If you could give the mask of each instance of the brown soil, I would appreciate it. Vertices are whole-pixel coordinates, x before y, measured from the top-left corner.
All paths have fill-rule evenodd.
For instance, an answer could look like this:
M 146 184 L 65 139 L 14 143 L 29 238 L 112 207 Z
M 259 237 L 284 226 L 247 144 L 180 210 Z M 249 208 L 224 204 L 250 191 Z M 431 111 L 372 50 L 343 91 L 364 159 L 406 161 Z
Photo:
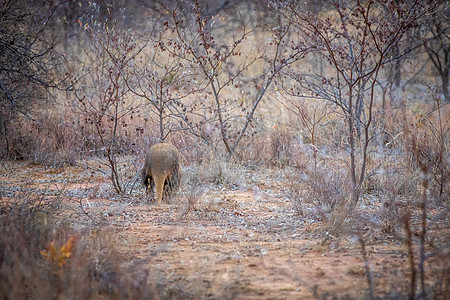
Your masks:
M 276 178 L 276 170 L 248 174 L 253 182 L 233 190 L 212 185 L 196 199 L 195 207 L 188 207 L 186 197 L 181 192 L 175 204 L 164 204 L 160 206 L 146 202 L 141 188 L 136 188 L 135 195 L 120 198 L 111 193 L 108 181 L 79 167 L 72 166 L 57 169 L 25 164 L 0 170 L 0 201 L 20 200 L 20 192 L 27 191 L 51 195 L 62 192 L 67 195 L 68 202 L 74 209 L 85 210 L 74 223 L 74 229 L 83 226 L 96 226 L 91 220 L 100 220 L 109 224 L 118 242 L 117 249 L 125 259 L 125 264 L 135 277 L 148 276 L 149 281 L 157 286 L 163 298 L 200 299 L 282 299 L 347 298 L 356 299 L 367 298 L 369 289 L 360 243 L 355 236 L 346 234 L 337 237 L 327 234 L 327 223 L 312 213 L 307 217 L 299 215 L 284 194 L 279 180 L 272 181 L 266 178 Z M 362 227 L 374 288 L 374 294 L 378 297 L 406 298 L 410 275 L 406 246 L 372 226 Z M 377 211 L 381 203 L 374 203 L 370 207 L 365 203 L 367 211 Z M 305 210 L 313 211 L 314 207 L 305 203 Z M 85 211 L 91 218 L 82 217 Z M 448 226 L 442 229 L 448 235 Z

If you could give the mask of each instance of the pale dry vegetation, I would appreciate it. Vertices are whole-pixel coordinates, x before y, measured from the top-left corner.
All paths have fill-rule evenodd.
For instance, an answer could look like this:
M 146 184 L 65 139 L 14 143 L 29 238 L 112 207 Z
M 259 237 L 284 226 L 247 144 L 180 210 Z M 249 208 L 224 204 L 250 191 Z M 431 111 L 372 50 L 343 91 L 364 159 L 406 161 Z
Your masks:
M 1 264 L 0 271 L 1 284 L 0 293 L 2 299 L 52 299 L 56 298 L 87 299 L 97 299 L 105 297 L 109 299 L 148 299 L 157 296 L 156 287 L 141 283 L 146 279 L 130 276 L 123 276 L 133 271 L 120 265 L 123 259 L 114 246 L 116 242 L 109 227 L 97 223 L 95 227 L 74 231 L 70 224 L 74 218 L 84 218 L 79 214 L 75 216 L 69 216 L 71 211 L 64 207 L 68 205 L 70 201 L 65 197 L 47 197 L 25 192 L 14 197 L 12 201 L 2 201 L 0 242 L 1 248 L 0 259 Z
M 450 112 L 448 89 L 449 53 L 448 1 L 401 1 L 229 1 L 104 1 L 0 1 L 0 48 L 0 299 L 223 299 L 246 298 L 447 299 L 450 295 L 450 186 L 449 182 Z M 138 180 L 149 145 L 168 140 L 181 151 L 181 187 L 166 205 L 150 202 Z

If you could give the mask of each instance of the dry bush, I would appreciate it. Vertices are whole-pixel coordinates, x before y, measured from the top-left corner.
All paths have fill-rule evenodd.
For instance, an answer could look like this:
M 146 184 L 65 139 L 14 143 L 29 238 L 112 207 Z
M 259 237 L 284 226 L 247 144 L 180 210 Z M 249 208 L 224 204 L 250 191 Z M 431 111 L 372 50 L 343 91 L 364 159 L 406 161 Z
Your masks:
M 4 153 L 0 150 L 0 156 L 9 158 L 15 160 L 20 160 L 24 159 L 34 163 L 45 164 L 51 164 L 72 163 L 79 158 L 80 142 L 80 136 L 71 119 L 70 112 L 63 114 L 56 112 L 45 112 L 37 119 L 31 122 L 25 122 L 25 120 L 17 119 L 16 125 L 12 130 L 10 139 L 8 141 L 9 145 L 3 149 L 9 148 L 11 153 Z
M 198 138 L 194 135 L 186 131 L 175 131 L 170 136 L 170 142 L 174 145 L 179 149 L 182 160 L 182 165 L 199 164 L 208 161 L 211 155 L 210 153 L 211 151 L 207 144 L 203 141 Z
M 239 186 L 243 185 L 243 171 L 242 166 L 238 163 L 231 160 L 227 160 L 224 156 L 211 154 L 207 161 L 200 165 L 200 173 L 202 174 L 201 181 L 211 183 L 221 188 L 225 187 L 231 189 L 235 189 Z
M 23 148 L 23 142 L 31 143 L 35 142 L 35 137 L 23 130 L 22 126 L 35 126 L 41 115 L 41 110 L 45 110 L 53 104 L 55 89 L 67 89 L 66 74 L 64 69 L 65 59 L 58 44 L 61 38 L 59 31 L 54 29 L 59 27 L 59 4 L 48 1 L 24 1 L 20 0 L 8 3 L 4 2 L 0 5 L 1 16 L 0 25 L 1 54 L 0 59 L 1 68 L 0 73 L 0 158 L 6 157 L 18 159 L 25 158 L 29 154 L 33 154 L 32 148 Z
M 332 212 L 336 207 L 336 205 L 344 200 L 346 192 L 345 193 L 346 181 L 346 174 L 339 170 L 335 170 L 328 168 L 324 169 L 320 168 L 309 174 L 309 178 L 307 188 L 311 196 L 311 200 L 322 208 L 326 212 Z
M 398 149 L 380 148 L 378 147 L 376 151 L 372 152 L 368 161 L 368 169 L 369 173 L 362 189 L 365 195 L 370 195 L 370 198 L 380 202 L 382 206 L 379 210 L 380 229 L 385 233 L 391 234 L 395 234 L 399 232 L 403 226 L 401 218 L 405 209 L 420 206 L 421 196 L 421 173 L 416 169 L 411 169 L 409 165 L 408 155 Z
M 268 139 L 264 137 L 260 136 L 258 138 L 252 137 L 253 138 L 243 139 L 243 140 L 240 146 L 235 153 L 235 159 L 246 165 L 246 166 L 255 167 L 268 164 L 267 163 L 271 158 L 270 152 L 267 140 Z
M 79 158 L 80 146 L 80 136 L 70 117 L 71 112 L 70 111 L 63 114 L 56 113 L 52 114 L 49 113 L 43 116 L 40 123 L 36 127 L 36 136 L 34 137 L 35 149 L 33 150 L 31 160 L 36 163 L 46 164 L 65 163 L 73 163 Z
M 271 158 L 270 163 L 281 167 L 289 165 L 291 160 L 291 153 L 290 148 L 293 138 L 291 134 L 285 130 L 276 128 L 270 132 L 269 131 L 269 135 Z
M 404 138 L 404 134 L 403 127 L 399 123 L 402 114 L 402 110 L 391 105 L 386 104 L 382 106 L 377 105 L 376 114 L 378 116 L 375 120 L 374 128 L 374 145 L 387 149 L 397 150 L 401 149 L 402 145 L 402 139 Z
M 180 215 L 182 218 L 187 216 L 191 212 L 196 210 L 197 204 L 206 188 L 205 185 L 207 184 L 201 179 L 205 177 L 200 174 L 198 166 L 193 164 L 188 167 L 184 168 L 181 177 L 181 182 L 180 187 L 179 198 L 186 200 L 182 207 Z
M 399 218 L 404 212 L 405 207 L 415 207 L 418 203 L 413 199 L 420 199 L 420 189 L 418 185 L 420 178 L 419 174 L 415 173 L 401 172 L 393 172 L 384 176 L 384 188 L 379 196 L 383 202 L 383 207 L 381 210 L 380 221 L 381 230 L 386 233 L 391 234 L 396 234 L 402 227 L 401 218 Z
M 235 156 L 236 161 L 250 167 L 256 167 L 264 165 L 271 167 L 279 167 L 298 166 L 303 165 L 303 152 L 305 151 L 303 143 L 299 142 L 298 133 L 287 126 L 268 126 L 268 124 L 258 124 L 258 126 L 253 134 L 245 137 L 236 151 Z
M 123 259 L 115 250 L 114 242 L 109 234 L 103 229 L 92 230 L 85 232 L 75 232 L 69 228 L 69 220 L 62 216 L 61 199 L 51 200 L 29 194 L 25 194 L 15 198 L 15 204 L 2 204 L 0 212 L 0 225 L 2 229 L 0 233 L 0 298 L 5 299 L 97 299 L 103 297 L 109 299 L 147 299 L 155 297 L 156 291 L 145 282 L 146 277 L 130 276 L 130 271 L 121 266 Z
M 258 124 L 255 129 L 252 133 L 244 137 L 241 142 L 234 155 L 235 160 L 246 165 L 250 167 L 257 167 L 263 165 L 270 165 L 270 163 L 273 159 L 271 147 L 270 136 L 272 129 L 268 126 L 263 125 L 265 124 Z
M 345 189 L 346 185 L 346 174 L 332 168 L 324 166 L 321 166 L 316 169 L 310 168 L 304 168 L 302 173 L 294 173 L 295 175 L 288 176 L 287 182 L 289 182 L 288 192 L 288 196 L 291 200 L 295 209 L 299 215 L 316 219 L 323 219 L 327 220 L 331 217 L 338 205 L 344 201 L 345 197 L 348 193 Z M 305 204 L 313 205 L 312 215 L 305 214 Z
M 289 165 L 295 168 L 294 172 L 287 173 L 287 196 L 292 202 L 295 210 L 301 216 L 333 222 L 337 215 L 348 216 L 346 211 L 336 211 L 339 205 L 345 203 L 346 197 L 349 193 L 350 189 L 346 167 L 342 163 L 342 153 L 336 150 L 336 146 L 341 144 L 342 134 L 344 126 L 336 116 L 328 112 L 324 106 L 323 118 L 314 121 L 314 131 L 305 127 L 298 127 L 300 123 L 311 124 L 305 121 L 306 116 L 319 114 L 316 106 L 305 106 L 301 107 L 301 117 L 292 111 L 294 115 L 288 128 L 297 128 L 296 136 L 285 129 L 276 128 L 269 133 L 272 158 L 271 162 L 281 166 Z
M 395 111 L 391 110 L 390 115 L 398 115 L 403 114 L 403 127 L 395 128 L 394 121 L 387 117 L 384 122 L 393 134 L 389 134 L 390 140 L 380 137 L 376 154 L 377 158 L 370 161 L 371 167 L 375 172 L 368 178 L 365 193 L 374 193 L 376 198 L 384 204 L 377 215 L 379 228 L 383 233 L 387 233 L 404 244 L 408 251 L 409 272 L 405 276 L 405 280 L 410 282 L 409 293 L 409 298 L 440 299 L 447 299 L 449 294 L 448 285 L 448 235 L 442 234 L 442 230 L 448 227 L 449 221 L 448 194 L 446 181 L 448 176 L 448 161 L 446 157 L 449 145 L 447 107 L 441 107 L 438 101 L 434 104 L 426 103 L 411 103 Z
M 110 179 L 112 178 L 112 169 L 114 172 L 114 183 L 120 186 L 121 193 L 128 193 L 133 189 L 137 173 L 142 166 L 145 155 L 148 150 L 150 145 L 155 143 L 157 140 L 147 133 L 152 132 L 155 128 L 143 122 L 145 125 L 141 124 L 139 118 L 128 118 L 116 132 L 114 137 L 105 132 L 103 137 L 99 137 L 93 125 L 88 123 L 78 124 L 78 129 L 80 133 L 81 145 L 80 158 L 83 159 L 82 164 L 87 168 L 91 170 L 102 174 Z M 89 159 L 95 160 L 95 164 L 89 162 Z
M 430 104 L 414 105 L 411 111 L 405 112 L 404 121 L 404 126 L 406 133 L 403 140 L 405 149 L 409 156 L 412 168 L 431 175 L 430 182 L 430 192 L 435 197 L 444 198 L 450 194 L 449 185 L 447 184 L 450 172 L 450 158 L 449 154 L 450 146 L 450 106 L 442 104 L 439 97 L 434 95 L 435 102 L 431 105 Z

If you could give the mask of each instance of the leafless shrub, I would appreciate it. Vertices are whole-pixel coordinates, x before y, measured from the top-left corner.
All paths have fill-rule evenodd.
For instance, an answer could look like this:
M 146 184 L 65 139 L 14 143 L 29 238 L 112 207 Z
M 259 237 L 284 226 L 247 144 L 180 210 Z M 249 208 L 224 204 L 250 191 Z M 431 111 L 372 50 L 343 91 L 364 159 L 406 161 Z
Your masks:
M 339 132 L 339 127 L 331 125 L 335 119 L 336 121 L 336 116 L 331 113 L 331 107 L 330 103 L 317 101 L 312 99 L 305 100 L 305 99 L 299 101 L 289 98 L 286 100 L 281 102 L 283 106 L 287 108 L 292 115 L 294 121 L 291 121 L 292 125 L 291 125 L 296 131 L 301 132 L 302 142 L 311 146 L 312 152 L 312 156 L 314 160 L 314 166 L 316 169 L 318 162 L 318 149 L 321 145 L 330 143 L 330 141 L 335 141 L 335 144 L 340 144 L 339 140 L 333 137 L 325 136 L 325 134 L 335 133 L 338 135 L 343 136 Z M 328 123 L 327 130 L 324 130 L 324 123 Z
M 85 25 L 86 31 L 86 46 L 83 50 L 84 60 L 84 67 L 79 69 L 72 75 L 71 79 L 74 86 L 74 96 L 76 100 L 74 104 L 74 110 L 79 116 L 81 120 L 80 129 L 82 133 L 87 128 L 88 135 L 82 135 L 94 147 L 90 150 L 97 155 L 103 155 L 107 160 L 106 165 L 109 169 L 108 176 L 116 193 L 123 194 L 123 179 L 120 175 L 118 157 L 121 153 L 129 153 L 132 148 L 134 141 L 128 137 L 145 133 L 142 118 L 139 112 L 140 103 L 129 97 L 130 90 L 126 83 L 128 65 L 133 63 L 143 48 L 135 36 L 128 35 L 125 30 L 120 30 L 104 20 L 98 20 L 93 16 Z M 134 122 L 133 119 L 140 119 Z
M 253 19 L 258 16 L 252 14 L 233 14 L 240 30 L 233 32 L 218 30 L 223 20 L 218 16 L 205 15 L 200 1 L 185 1 L 172 5 L 164 6 L 167 14 L 172 16 L 172 20 L 168 21 L 166 26 L 176 35 L 175 46 L 184 50 L 186 60 L 193 61 L 192 66 L 196 66 L 197 79 L 200 85 L 205 86 L 204 91 L 209 95 L 205 97 L 203 125 L 207 123 L 217 129 L 219 137 L 218 141 L 223 144 L 228 159 L 233 156 L 241 141 L 253 126 L 254 116 L 268 89 L 273 83 L 282 69 L 303 58 L 308 48 L 304 45 L 293 45 L 289 43 L 289 32 L 290 26 L 279 26 L 272 30 L 269 42 L 258 45 L 249 42 L 249 38 L 253 36 L 258 27 Z M 182 20 L 179 12 L 181 5 L 188 18 Z M 262 71 L 252 72 L 251 68 L 258 68 L 259 63 L 263 65 Z
M 180 216 L 183 218 L 187 216 L 191 212 L 195 211 L 197 204 L 205 190 L 205 184 L 202 180 L 202 176 L 199 172 L 199 167 L 192 164 L 190 166 L 183 169 L 181 180 L 181 190 L 179 193 L 180 198 L 185 200 L 184 207 L 181 208 L 181 212 Z
M 398 230 L 402 228 L 404 224 L 403 219 L 398 217 L 402 215 L 405 208 L 418 205 L 417 201 L 412 200 L 420 198 L 420 187 L 418 184 L 421 175 L 416 172 L 405 172 L 405 166 L 401 164 L 397 167 L 393 166 L 383 174 L 377 176 L 379 183 L 376 184 L 381 188 L 377 190 L 376 196 L 381 198 L 383 202 L 383 206 L 380 212 L 380 226 L 382 231 L 389 234 L 398 234 Z
M 341 213 L 336 211 L 339 204 L 345 202 L 345 190 L 346 184 L 345 175 L 338 171 L 322 166 L 314 170 L 313 166 L 309 169 L 304 169 L 302 173 L 295 173 L 295 178 L 292 174 L 287 181 L 289 182 L 288 189 L 288 196 L 293 203 L 294 208 L 300 215 L 330 221 L 335 215 Z M 304 203 L 313 205 L 313 216 L 306 213 Z
M 63 57 L 57 50 L 59 43 L 58 33 L 54 28 L 58 26 L 58 20 L 56 16 L 61 4 L 50 1 L 22 1 L 2 2 L 0 9 L 1 18 L 0 23 L 0 46 L 2 54 L 0 58 L 0 94 L 0 154 L 1 158 L 24 158 L 22 152 L 30 153 L 22 147 L 21 134 L 26 134 L 23 138 L 28 142 L 29 138 L 36 139 L 20 129 L 22 125 L 35 126 L 35 122 L 39 120 L 41 109 L 45 109 L 53 103 L 55 90 L 66 88 L 65 79 L 67 75 L 62 69 Z
M 322 169 L 309 173 L 308 188 L 313 201 L 318 205 L 322 207 L 324 211 L 331 212 L 335 209 L 337 204 L 344 200 L 345 196 L 345 185 L 346 187 L 345 173 L 340 172 L 332 169 Z
M 34 145 L 31 157 L 27 158 L 35 163 L 46 164 L 50 164 L 73 163 L 79 158 L 80 148 L 80 136 L 75 127 L 70 121 L 69 113 L 59 115 L 58 113 L 46 115 L 44 115 L 39 123 L 33 131 L 35 132 L 35 136 L 33 137 Z M 36 140 L 36 136 L 40 136 L 40 138 Z
M 434 101 L 434 105 L 430 109 L 426 110 L 420 107 L 416 107 L 416 113 L 410 117 L 404 110 L 404 127 L 406 132 L 404 140 L 406 150 L 410 157 L 413 166 L 422 172 L 431 175 L 429 188 L 433 195 L 441 198 L 445 195 L 449 195 L 450 191 L 447 184 L 450 172 L 449 162 L 450 160 L 449 154 L 450 144 L 450 117 L 448 105 L 442 105 L 440 95 L 436 93 L 430 87 L 431 95 Z
M 277 163 L 273 158 L 273 150 L 272 146 L 271 137 L 273 136 L 272 131 L 276 129 L 264 122 L 259 122 L 255 121 L 255 125 L 254 130 L 250 135 L 250 133 L 243 138 L 239 146 L 236 150 L 234 155 L 235 161 L 239 162 L 249 167 L 257 167 L 263 165 L 269 166 Z
M 280 167 L 286 166 L 290 164 L 291 153 L 290 149 L 292 137 L 286 130 L 278 129 L 274 129 L 276 130 L 271 131 L 269 135 L 270 142 L 271 156 L 271 163 Z
M 348 166 L 352 187 L 347 191 L 351 194 L 352 208 L 356 205 L 361 194 L 361 188 L 366 178 L 367 170 L 367 160 L 374 133 L 373 124 L 375 118 L 374 109 L 377 82 L 382 68 L 387 62 L 391 53 L 407 34 L 422 20 L 424 15 L 432 12 L 437 6 L 429 6 L 422 3 L 413 3 L 409 5 L 398 5 L 398 9 L 404 12 L 401 19 L 394 23 L 385 16 L 385 12 L 381 9 L 375 9 L 376 5 L 388 5 L 381 2 L 361 2 L 341 1 L 334 4 L 333 17 L 324 19 L 315 17 L 310 10 L 298 3 L 283 3 L 273 2 L 273 7 L 285 18 L 285 22 L 292 24 L 298 39 L 310 45 L 314 45 L 315 49 L 329 70 L 334 70 L 329 74 L 316 70 L 306 73 L 299 74 L 297 68 L 284 69 L 284 78 L 291 78 L 294 83 L 287 81 L 284 88 L 292 97 L 321 99 L 332 103 L 336 108 L 346 128 L 346 133 L 341 146 L 348 154 Z M 308 95 L 303 94 L 303 90 L 309 91 Z
M 225 158 L 220 156 L 213 156 L 210 161 L 202 166 L 203 171 L 202 171 L 206 181 L 212 183 L 221 187 L 225 187 L 235 189 L 243 184 L 242 180 L 243 176 L 243 171 L 242 166 L 237 163 L 233 161 L 229 161 Z
M 439 228 L 448 222 L 449 211 L 447 202 L 443 198 L 446 192 L 442 185 L 442 174 L 446 174 L 445 152 L 448 146 L 448 122 L 438 100 L 431 110 L 425 109 L 423 105 L 418 105 L 412 109 L 403 106 L 403 125 L 404 133 L 400 141 L 405 151 L 395 156 L 402 158 L 384 165 L 384 171 L 379 177 L 383 186 L 378 195 L 384 199 L 384 206 L 381 211 L 381 230 L 392 235 L 405 244 L 408 251 L 409 272 L 407 276 L 410 284 L 408 290 L 409 298 L 439 298 L 448 296 L 448 290 L 441 288 L 449 278 L 445 275 L 448 270 L 445 263 L 437 266 L 436 261 L 444 262 L 449 260 L 440 260 L 448 254 L 448 237 L 442 235 Z M 439 213 L 433 216 L 433 211 L 439 207 Z M 429 280 L 436 284 L 430 285 Z
M 57 112 L 49 112 L 48 114 L 44 113 L 32 122 L 18 122 L 15 127 L 10 130 L 11 135 L 8 140 L 10 149 L 9 153 L 0 153 L 0 155 L 15 160 L 26 160 L 34 163 L 52 165 L 66 163 L 72 163 L 79 158 L 80 135 L 70 121 L 72 119 L 66 114 L 60 114 Z

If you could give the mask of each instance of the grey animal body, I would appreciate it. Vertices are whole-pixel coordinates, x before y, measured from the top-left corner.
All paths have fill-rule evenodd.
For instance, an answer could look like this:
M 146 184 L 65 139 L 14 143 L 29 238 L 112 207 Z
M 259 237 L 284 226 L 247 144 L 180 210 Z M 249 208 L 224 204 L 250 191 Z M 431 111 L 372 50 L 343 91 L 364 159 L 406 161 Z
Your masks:
M 180 179 L 180 157 L 178 149 L 170 143 L 160 143 L 150 147 L 150 148 L 146 155 L 144 167 L 142 168 L 141 175 L 141 182 L 146 188 L 147 194 L 153 195 L 153 190 L 155 187 L 158 204 L 161 205 L 163 198 L 170 197 L 171 195 L 179 185 Z

